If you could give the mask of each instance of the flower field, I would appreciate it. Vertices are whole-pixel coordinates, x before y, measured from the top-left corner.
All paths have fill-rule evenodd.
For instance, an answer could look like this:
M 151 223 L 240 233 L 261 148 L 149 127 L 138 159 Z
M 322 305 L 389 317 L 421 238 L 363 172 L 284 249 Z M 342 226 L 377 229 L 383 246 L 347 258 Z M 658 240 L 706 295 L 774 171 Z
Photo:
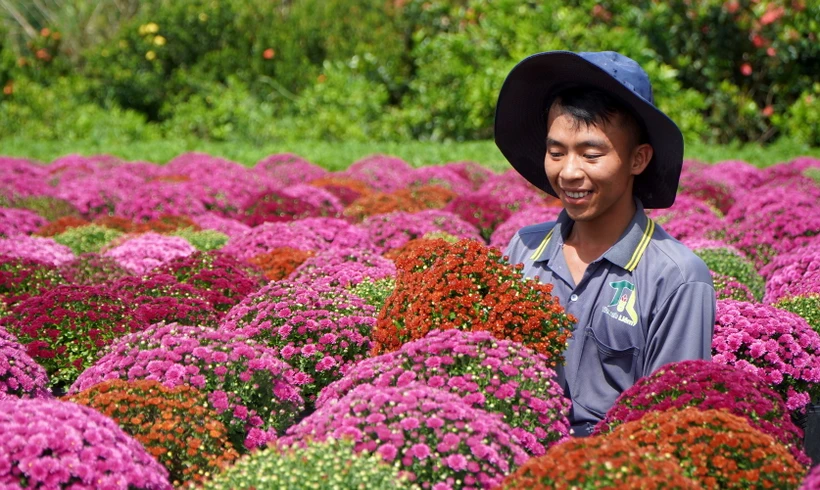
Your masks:
M 712 272 L 718 299 L 712 361 L 684 361 L 664 366 L 623 393 L 590 438 L 571 439 L 567 417 L 570 405 L 553 376 L 575 324 L 549 286 L 527 278 L 502 253 L 519 227 L 556 218 L 561 206 L 511 170 L 500 175 L 468 161 L 414 168 L 398 158 L 375 154 L 333 173 L 292 154 L 274 154 L 249 167 L 202 153 L 187 153 L 164 165 L 122 161 L 110 156 L 67 156 L 47 164 L 0 156 L 0 488 L 356 488 L 481 489 L 500 488 L 787 488 L 820 489 L 820 470 L 810 470 L 814 454 L 804 435 L 810 407 L 820 404 L 820 159 L 800 158 L 763 169 L 736 160 L 709 165 L 687 160 L 674 207 L 649 212 L 651 218 L 702 258 Z

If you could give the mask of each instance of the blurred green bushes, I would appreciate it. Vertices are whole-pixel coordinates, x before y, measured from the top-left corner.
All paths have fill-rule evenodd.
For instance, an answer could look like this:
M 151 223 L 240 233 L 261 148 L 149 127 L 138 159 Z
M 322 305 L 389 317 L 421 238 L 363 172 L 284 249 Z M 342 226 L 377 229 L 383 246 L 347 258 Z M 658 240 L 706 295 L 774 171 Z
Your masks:
M 130 141 L 167 137 L 262 143 L 308 138 L 330 140 L 471 140 L 491 138 L 495 103 L 502 82 L 515 63 L 532 53 L 551 49 L 620 51 L 641 63 L 653 79 L 656 101 L 680 126 L 688 140 L 709 143 L 752 142 L 770 143 L 782 138 L 820 147 L 820 83 L 815 82 L 820 69 L 820 3 L 803 0 L 579 0 L 539 2 L 514 0 L 54 0 L 56 13 L 31 10 L 28 0 L 7 0 L 0 7 L 5 16 L 0 37 L 0 130 L 4 136 L 65 139 L 108 138 Z M 93 18 L 92 4 L 105 19 Z

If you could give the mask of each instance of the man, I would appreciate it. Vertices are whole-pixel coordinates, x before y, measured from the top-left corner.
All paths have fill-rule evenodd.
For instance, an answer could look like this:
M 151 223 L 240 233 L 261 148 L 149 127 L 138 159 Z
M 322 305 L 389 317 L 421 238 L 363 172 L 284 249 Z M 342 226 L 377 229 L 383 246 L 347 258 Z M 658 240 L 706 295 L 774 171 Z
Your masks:
M 615 52 L 576 53 L 557 51 L 536 54 L 520 62 L 507 77 L 499 96 L 495 124 L 495 141 L 512 166 L 531 183 L 561 200 L 564 209 L 556 221 L 524 227 L 512 239 L 506 252 L 512 264 L 523 263 L 525 275 L 554 285 L 553 293 L 578 321 L 565 353 L 566 363 L 557 369 L 559 381 L 573 405 L 569 416 L 574 435 L 585 437 L 604 416 L 621 392 L 666 363 L 689 359 L 710 359 L 715 316 L 715 293 L 708 268 L 698 257 L 645 215 L 644 208 L 668 208 L 673 204 L 682 167 L 683 137 L 675 123 L 655 107 L 649 77 L 636 62 Z

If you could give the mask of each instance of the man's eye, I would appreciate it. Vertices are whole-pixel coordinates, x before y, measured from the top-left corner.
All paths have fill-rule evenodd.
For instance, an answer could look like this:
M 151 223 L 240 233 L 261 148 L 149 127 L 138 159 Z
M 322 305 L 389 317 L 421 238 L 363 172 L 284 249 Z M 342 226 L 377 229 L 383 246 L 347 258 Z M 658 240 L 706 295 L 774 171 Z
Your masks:
M 549 155 L 553 158 L 557 158 L 561 156 L 563 154 L 556 152 L 549 152 Z
M 594 159 L 599 158 L 604 155 L 596 154 L 584 154 L 584 157 L 590 159 Z

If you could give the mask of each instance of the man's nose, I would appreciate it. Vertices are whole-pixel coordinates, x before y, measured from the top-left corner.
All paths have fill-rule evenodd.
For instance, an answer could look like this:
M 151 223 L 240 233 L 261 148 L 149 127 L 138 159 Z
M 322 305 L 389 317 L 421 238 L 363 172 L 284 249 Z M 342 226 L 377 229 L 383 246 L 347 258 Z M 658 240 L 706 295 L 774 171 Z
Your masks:
M 559 175 L 562 180 L 567 181 L 573 181 L 583 179 L 584 175 L 581 165 L 580 156 L 573 153 L 569 153 L 564 161 L 564 164 Z

